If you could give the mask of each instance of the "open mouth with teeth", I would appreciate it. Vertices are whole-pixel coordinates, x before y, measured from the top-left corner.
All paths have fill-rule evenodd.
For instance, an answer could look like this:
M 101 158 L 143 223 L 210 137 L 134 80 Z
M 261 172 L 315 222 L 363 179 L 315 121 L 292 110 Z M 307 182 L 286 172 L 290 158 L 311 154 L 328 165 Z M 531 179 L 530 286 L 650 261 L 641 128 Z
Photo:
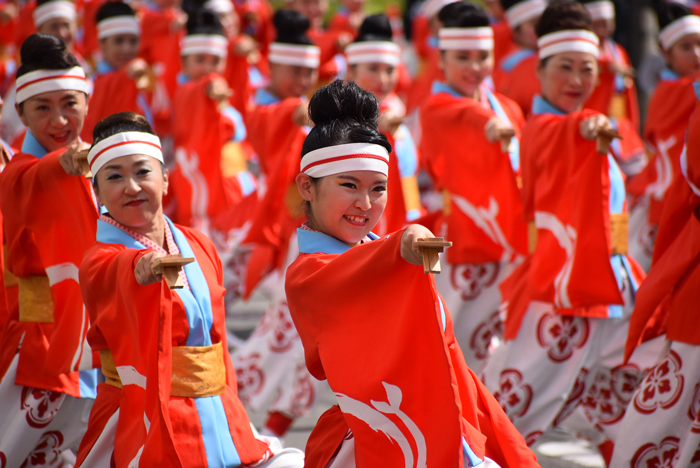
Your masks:
M 67 140 L 70 134 L 70 133 L 69 129 L 67 131 L 56 134 L 52 134 L 51 137 L 56 140 L 60 142 Z
M 367 223 L 369 219 L 370 218 L 364 217 L 366 216 L 348 215 L 344 215 L 343 217 L 351 224 L 355 226 L 362 227 L 364 227 Z

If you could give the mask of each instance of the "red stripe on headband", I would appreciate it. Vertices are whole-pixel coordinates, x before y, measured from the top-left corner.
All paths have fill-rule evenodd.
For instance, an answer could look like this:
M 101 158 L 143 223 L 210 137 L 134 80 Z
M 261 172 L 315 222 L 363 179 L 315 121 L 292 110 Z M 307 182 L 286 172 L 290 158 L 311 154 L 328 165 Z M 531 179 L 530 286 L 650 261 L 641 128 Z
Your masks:
M 304 167 L 303 171 L 306 171 L 311 168 L 321 165 L 334 162 L 339 161 L 350 159 L 357 159 L 361 158 L 374 159 L 379 160 L 388 164 L 388 162 L 386 158 L 372 154 L 353 154 L 351 155 L 345 155 L 332 158 L 326 159 L 312 163 Z
M 23 84 L 17 88 L 17 92 L 26 87 L 27 86 L 43 81 L 63 78 L 80 79 L 86 81 L 87 78 L 73 75 L 58 75 L 54 76 L 39 78 Z
M 116 143 L 103 149 L 99 152 L 95 156 L 92 161 L 93 163 L 106 151 L 119 146 L 131 144 L 135 143 L 148 145 L 156 148 L 162 152 L 162 148 L 156 144 L 150 142 L 142 141 L 128 141 Z M 92 162 L 90 165 L 92 166 Z
M 484 36 L 472 36 L 468 35 L 464 36 L 446 36 L 444 35 L 439 37 L 439 39 L 444 40 L 474 40 L 489 39 L 493 39 L 494 36 L 490 35 Z
M 572 42 L 576 41 L 585 42 L 589 43 L 597 47 L 600 45 L 592 40 L 590 40 L 578 37 L 574 38 L 568 37 L 570 38 L 564 38 L 550 42 L 545 43 L 540 46 L 540 48 L 550 47 L 550 46 L 561 43 L 566 42 Z
M 363 54 L 389 54 L 397 56 L 399 55 L 399 52 L 395 50 L 379 49 L 362 49 L 358 50 L 353 50 L 349 52 L 348 51 L 348 55 Z
M 294 55 L 300 57 L 306 57 L 315 58 L 320 56 L 320 52 L 316 50 L 311 51 L 285 50 L 271 50 L 271 53 L 278 54 L 290 55 Z

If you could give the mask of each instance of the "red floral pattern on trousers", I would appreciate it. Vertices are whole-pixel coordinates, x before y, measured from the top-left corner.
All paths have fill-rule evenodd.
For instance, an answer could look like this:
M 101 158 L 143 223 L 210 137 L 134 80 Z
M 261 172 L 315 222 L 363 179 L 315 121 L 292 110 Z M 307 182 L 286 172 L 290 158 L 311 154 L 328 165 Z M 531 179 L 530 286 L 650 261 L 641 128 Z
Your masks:
M 631 468 L 682 468 L 674 466 L 679 457 L 679 439 L 675 437 L 666 437 L 657 445 L 650 443 L 645 444 L 640 447 L 632 458 L 631 464 Z
M 512 420 L 525 415 L 529 409 L 533 395 L 532 388 L 528 385 L 523 383 L 523 378 L 521 373 L 515 369 L 507 369 L 501 372 L 499 390 L 493 393 L 494 396 L 501 406 L 508 417 Z
M 582 348 L 587 342 L 589 335 L 589 325 L 587 319 L 583 317 L 559 315 L 551 312 L 543 314 L 538 324 L 538 342 L 542 348 L 548 349 L 548 357 L 553 361 L 558 363 L 568 360 L 573 354 L 575 349 Z
M 692 422 L 691 432 L 696 434 L 700 433 L 700 384 L 696 384 L 691 402 L 687 413 Z
M 553 426 L 558 426 L 572 414 L 583 398 L 586 387 L 586 380 L 589 370 L 585 368 L 581 368 L 570 393 L 561 410 L 554 420 Z
M 290 408 L 292 415 L 300 417 L 305 416 L 315 401 L 315 387 L 311 376 L 307 370 L 305 364 L 302 364 L 297 366 L 293 385 L 294 393 L 292 397 Z
M 500 266 L 498 262 L 489 262 L 491 263 L 473 264 L 462 264 L 454 265 L 451 271 L 451 283 L 453 288 L 460 293 L 462 300 L 466 301 L 473 300 L 479 296 L 483 290 L 493 285 L 500 271 Z
M 26 419 L 29 425 L 33 428 L 40 429 L 49 425 L 57 413 L 65 397 L 64 393 L 28 387 L 23 387 L 21 394 L 21 410 L 26 411 Z
M 246 405 L 252 396 L 257 394 L 262 390 L 265 380 L 265 375 L 259 364 L 261 356 L 256 352 L 246 356 L 242 357 L 238 355 L 235 361 L 234 366 L 236 374 L 239 394 L 239 399 Z
M 64 438 L 62 434 L 58 431 L 50 431 L 43 434 L 36 447 L 29 455 L 20 468 L 23 468 L 33 466 L 49 466 L 55 463 L 61 455 L 61 445 L 63 444 Z
M 276 320 L 271 334 L 269 335 L 268 342 L 269 349 L 274 352 L 281 353 L 288 351 L 292 346 L 294 341 L 298 339 L 298 335 L 290 314 L 287 303 L 284 302 L 279 304 L 279 307 L 276 313 Z
M 684 384 L 684 378 L 682 374 L 682 362 L 681 358 L 674 350 L 670 350 L 666 357 L 646 375 L 635 395 L 634 402 L 634 406 L 637 411 L 643 414 L 652 414 L 658 407 L 665 410 L 674 406 L 678 401 L 682 393 Z
M 524 438 L 528 447 L 532 445 L 543 435 L 543 431 L 534 431 L 525 436 Z
M 639 378 L 639 369 L 634 365 L 622 365 L 610 370 L 601 368 L 597 371 L 592 383 L 587 390 L 586 395 L 582 402 L 587 417 L 599 428 L 603 425 L 613 425 L 621 420 L 632 397 Z
M 489 350 L 493 337 L 503 337 L 504 327 L 498 311 L 496 311 L 490 315 L 487 320 L 483 322 L 476 328 L 470 340 L 470 348 L 478 359 L 486 359 L 490 354 Z

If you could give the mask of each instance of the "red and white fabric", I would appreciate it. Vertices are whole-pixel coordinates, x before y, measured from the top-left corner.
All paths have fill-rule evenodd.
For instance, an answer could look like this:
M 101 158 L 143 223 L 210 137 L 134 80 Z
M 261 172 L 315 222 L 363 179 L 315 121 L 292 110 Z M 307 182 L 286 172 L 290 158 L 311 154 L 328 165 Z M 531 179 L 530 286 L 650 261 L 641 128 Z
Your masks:
M 43 93 L 62 90 L 72 90 L 79 91 L 89 94 L 89 85 L 87 81 L 85 72 L 82 67 L 78 66 L 69 69 L 51 70 L 42 69 L 23 74 L 17 78 L 16 85 L 16 103 L 20 104 L 30 98 Z
M 589 53 L 598 59 L 599 53 L 599 40 L 595 33 L 587 30 L 563 30 L 544 35 L 538 39 L 538 55 L 541 60 L 563 52 L 578 52 Z
M 504 13 L 506 20 L 511 29 L 515 29 L 522 24 L 539 16 L 543 13 L 547 6 L 547 0 L 524 0 L 524 1 L 517 3 L 506 10 Z
M 80 442 L 87 428 L 88 417 L 94 400 L 89 398 L 75 398 L 59 392 L 17 385 L 14 384 L 19 358 L 18 353 L 4 377 L 0 382 L 0 393 L 3 397 L 0 401 L 0 467 L 29 467 L 40 466 L 44 468 L 60 468 L 66 466 L 65 462 L 75 456 L 69 452 L 76 453 Z
M 611 466 L 615 467 L 644 468 L 652 466 L 675 468 L 700 468 L 700 347 L 676 341 L 667 341 L 666 351 L 663 357 L 642 381 L 632 397 L 625 416 L 620 425 L 620 433 L 616 442 Z
M 667 51 L 680 39 L 684 36 L 690 34 L 700 33 L 700 17 L 693 15 L 686 15 L 674 21 L 668 25 L 659 32 L 659 40 L 663 49 Z

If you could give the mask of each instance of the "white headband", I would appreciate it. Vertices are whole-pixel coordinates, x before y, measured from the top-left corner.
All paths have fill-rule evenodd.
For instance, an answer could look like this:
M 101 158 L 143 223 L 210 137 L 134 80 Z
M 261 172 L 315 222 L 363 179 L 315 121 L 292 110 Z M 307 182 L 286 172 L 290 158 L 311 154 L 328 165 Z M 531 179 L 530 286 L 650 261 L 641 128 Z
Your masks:
M 233 5 L 231 0 L 207 0 L 203 6 L 205 9 L 218 14 L 225 14 L 233 12 Z
M 88 154 L 88 161 L 92 174 L 96 175 L 103 166 L 112 160 L 124 156 L 141 154 L 152 157 L 164 164 L 164 162 L 160 140 L 157 136 L 148 133 L 140 132 L 122 132 L 111 136 L 93 145 Z
M 547 0 L 526 0 L 509 7 L 504 13 L 508 24 L 511 29 L 514 29 L 526 22 L 541 15 L 547 7 Z
M 611 1 L 607 0 L 598 1 L 584 4 L 586 8 L 591 16 L 592 20 L 611 20 L 615 19 L 615 9 L 614 5 Z
M 425 17 L 430 18 L 439 13 L 442 8 L 452 3 L 455 3 L 459 0 L 429 0 L 424 3 L 422 8 L 422 12 Z
M 664 50 L 668 50 L 682 37 L 688 34 L 696 33 L 700 33 L 700 17 L 693 15 L 688 15 L 682 17 L 675 21 L 674 21 L 660 31 L 659 35 L 659 39 Z
M 538 40 L 539 58 L 544 59 L 553 55 L 565 52 L 583 52 L 593 54 L 597 59 L 599 55 L 599 39 L 593 32 L 586 30 L 564 30 L 544 35 Z
M 27 73 L 18 77 L 16 81 L 17 88 L 16 101 L 18 104 L 23 102 L 30 98 L 43 93 L 61 90 L 72 90 L 85 92 L 87 95 L 89 91 L 84 70 L 80 67 L 74 67 L 70 69 L 52 70 L 42 69 Z
M 352 143 L 326 147 L 312 151 L 303 156 L 300 166 L 301 172 L 315 178 L 353 171 L 372 171 L 381 173 L 388 176 L 389 166 L 389 154 L 383 146 L 367 143 Z
M 362 63 L 381 63 L 393 66 L 397 66 L 400 62 L 400 49 L 398 45 L 392 42 L 386 41 L 367 41 L 365 42 L 358 42 L 348 45 L 345 51 L 348 63 L 351 65 Z
M 58 18 L 64 18 L 73 21 L 77 18 L 75 5 L 69 1 L 58 0 L 60 1 L 52 1 L 37 7 L 32 14 L 35 26 L 38 29 L 42 24 L 51 19 Z
M 138 21 L 134 16 L 128 15 L 122 15 L 108 18 L 101 21 L 97 24 L 98 39 L 102 40 L 108 37 L 125 34 L 129 34 L 139 36 L 140 30 Z
M 441 28 L 439 31 L 439 39 L 438 48 L 441 50 L 493 50 L 494 46 L 494 35 L 492 27 L 477 27 L 473 28 Z
M 320 48 L 312 45 L 291 44 L 272 42 L 269 49 L 268 62 L 276 64 L 298 66 L 310 68 L 318 68 L 320 64 Z
M 181 44 L 181 56 L 185 56 L 197 54 L 209 54 L 221 57 L 226 57 L 228 50 L 228 41 L 224 36 L 216 34 L 192 34 L 184 37 Z

